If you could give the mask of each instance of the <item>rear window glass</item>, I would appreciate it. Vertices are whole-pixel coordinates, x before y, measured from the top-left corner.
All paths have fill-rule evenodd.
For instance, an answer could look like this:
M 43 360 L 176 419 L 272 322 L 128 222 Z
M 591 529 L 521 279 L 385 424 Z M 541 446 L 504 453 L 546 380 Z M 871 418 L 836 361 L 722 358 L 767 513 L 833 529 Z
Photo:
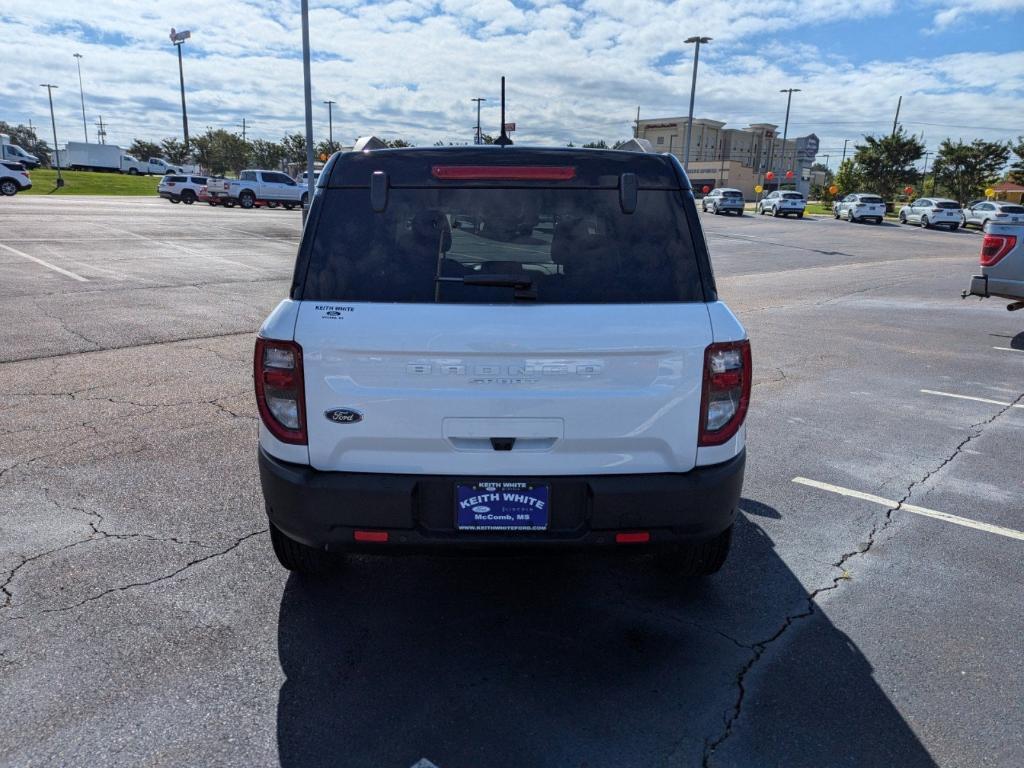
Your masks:
M 879 204 L 884 203 L 883 199 L 878 196 L 866 195 L 862 195 L 859 199 L 861 203 L 872 204 Z
M 401 189 L 390 189 L 386 211 L 378 213 L 371 209 L 369 189 L 330 189 L 325 194 L 301 298 L 323 301 L 478 303 L 508 303 L 516 300 L 517 289 L 510 285 L 481 285 L 485 281 L 519 281 L 519 294 L 534 292 L 537 304 L 638 303 L 703 301 L 701 278 L 684 212 L 682 192 L 640 190 L 636 212 L 627 215 L 621 211 L 618 190 L 570 189 Z
M 184 183 L 188 181 L 187 177 L 183 176 L 166 175 L 164 178 L 169 181 L 177 183 Z
M 958 203 L 950 201 L 943 201 L 939 202 L 935 202 L 934 206 L 941 209 L 958 209 L 961 207 Z
M 742 198 L 743 196 L 742 192 L 735 190 L 726 190 L 722 192 L 723 197 L 738 198 Z
M 796 200 L 802 200 L 803 196 L 798 193 L 785 193 L 781 196 L 785 199 Z
M 1024 206 L 1016 205 L 1002 205 L 999 210 L 1006 213 L 1020 214 L 1024 213 Z
M 191 178 L 192 183 L 199 185 L 204 185 L 208 182 L 206 177 L 195 177 L 195 176 Z

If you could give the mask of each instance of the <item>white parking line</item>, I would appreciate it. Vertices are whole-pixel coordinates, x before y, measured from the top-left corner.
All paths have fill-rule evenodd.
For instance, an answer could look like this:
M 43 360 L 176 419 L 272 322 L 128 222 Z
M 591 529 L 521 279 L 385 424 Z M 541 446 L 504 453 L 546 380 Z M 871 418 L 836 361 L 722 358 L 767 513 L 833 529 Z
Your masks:
M 89 280 L 73 272 L 69 271 L 43 260 L 30 255 L 6 245 L 0 243 L 0 248 L 39 264 L 54 271 L 81 282 L 88 282 Z
M 1024 349 L 1019 349 L 1008 347 L 994 346 L 993 349 L 998 350 L 1005 351 L 1020 352 L 1024 352 Z
M 920 393 L 979 402 L 1007 407 L 1011 406 L 1017 408 L 1024 408 L 1024 404 L 1014 403 L 992 399 L 958 394 L 924 389 L 920 389 Z
M 900 504 L 896 501 L 831 484 L 800 477 L 795 477 L 792 482 L 825 491 L 873 503 L 892 509 L 896 508 L 911 513 L 1014 539 L 1024 541 L 1024 532 L 973 520 L 906 503 Z

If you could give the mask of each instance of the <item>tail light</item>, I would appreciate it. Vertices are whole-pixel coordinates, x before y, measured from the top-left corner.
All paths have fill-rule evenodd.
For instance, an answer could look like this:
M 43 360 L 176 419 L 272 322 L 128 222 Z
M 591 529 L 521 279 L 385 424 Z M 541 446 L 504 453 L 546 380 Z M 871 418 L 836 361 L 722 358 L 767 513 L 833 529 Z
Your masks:
M 254 374 L 255 390 L 258 408 L 263 424 L 280 441 L 292 444 L 307 444 L 302 359 L 302 348 L 294 342 L 257 338 L 254 357 Z
M 715 343 L 706 348 L 705 355 L 702 400 L 698 446 L 711 446 L 723 444 L 735 435 L 744 421 L 750 398 L 752 373 L 751 366 L 751 353 L 749 341 Z
M 1017 238 L 1015 235 L 1005 235 L 985 234 L 982 245 L 980 257 L 980 266 L 985 267 L 990 267 L 995 265 L 1005 257 L 1016 246 Z

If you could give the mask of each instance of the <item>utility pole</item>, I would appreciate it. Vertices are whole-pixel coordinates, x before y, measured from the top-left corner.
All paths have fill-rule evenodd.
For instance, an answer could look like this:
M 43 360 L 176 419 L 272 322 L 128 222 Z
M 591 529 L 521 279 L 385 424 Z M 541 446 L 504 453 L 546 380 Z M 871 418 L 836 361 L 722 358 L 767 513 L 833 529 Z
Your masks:
M 640 111 L 640 107 L 638 104 L 637 110 L 637 114 L 634 129 L 634 138 L 639 138 L 639 133 Z
M 482 143 L 481 123 L 481 103 L 488 99 L 481 97 L 471 99 L 471 101 L 476 102 L 477 112 L 476 130 L 474 144 L 479 145 Z
M 84 57 L 78 53 L 73 54 L 77 61 L 79 82 L 80 82 L 80 91 L 83 127 L 84 139 L 87 144 L 88 142 L 88 137 L 84 101 L 84 91 L 81 72 L 81 59 Z
M 788 89 L 780 89 L 780 92 L 787 92 L 787 105 L 784 126 L 784 133 L 782 147 L 782 158 L 783 166 L 786 166 L 786 148 L 788 132 L 788 125 L 792 94 L 802 90 L 797 88 L 790 88 Z M 786 171 L 791 170 L 784 167 L 784 176 Z M 794 148 L 794 162 L 795 160 L 795 146 Z M 779 188 L 781 188 L 781 179 L 779 183 Z
M 899 96 L 898 103 L 894 119 L 892 133 L 891 135 L 894 137 L 897 129 L 897 123 L 901 106 L 902 96 Z
M 56 85 L 47 83 L 40 86 L 48 89 L 49 102 L 51 117 L 51 121 L 53 132 L 53 147 L 54 151 L 53 158 L 57 173 L 56 187 L 60 188 L 64 186 L 64 181 L 62 177 L 58 151 L 58 146 L 52 98 L 52 89 L 59 87 Z
M 928 164 L 929 157 L 931 152 L 925 150 L 924 157 L 924 170 L 922 176 L 922 193 L 927 195 L 926 184 L 927 180 Z
M 844 143 L 842 157 L 840 165 L 840 167 L 845 160 L 847 150 L 847 146 L 849 139 L 844 139 Z
M 242 130 L 242 134 L 243 144 L 246 140 L 246 118 L 243 117 L 241 125 Z
M 332 108 L 337 102 L 330 100 L 322 102 L 328 106 L 329 118 L 329 138 L 328 142 L 330 153 L 332 155 L 334 151 L 333 138 L 333 127 Z
M 695 94 L 695 90 L 698 66 L 700 45 L 710 43 L 713 38 L 700 36 L 693 36 L 683 41 L 688 44 L 695 43 L 695 49 L 690 98 L 685 144 L 685 150 L 684 169 L 689 170 L 688 166 L 690 154 L 691 139 Z
M 184 149 L 186 155 L 189 151 L 189 136 L 184 85 L 182 55 L 182 45 L 191 35 L 190 31 L 186 30 L 178 32 L 172 27 L 170 35 L 171 41 L 177 48 L 179 67 L 180 87 L 182 110 Z
M 830 154 L 825 154 L 826 162 L 825 167 L 826 165 L 826 171 L 830 170 L 829 169 Z
M 303 206 L 303 224 L 305 224 L 309 208 L 312 204 L 314 193 L 314 161 L 313 122 L 311 96 L 310 52 L 309 25 L 309 7 L 308 0 L 301 0 L 301 18 L 304 88 L 306 143 L 307 189 L 307 204 Z
M 106 144 L 106 131 L 104 125 L 102 116 L 100 115 L 97 122 L 97 142 L 100 144 Z

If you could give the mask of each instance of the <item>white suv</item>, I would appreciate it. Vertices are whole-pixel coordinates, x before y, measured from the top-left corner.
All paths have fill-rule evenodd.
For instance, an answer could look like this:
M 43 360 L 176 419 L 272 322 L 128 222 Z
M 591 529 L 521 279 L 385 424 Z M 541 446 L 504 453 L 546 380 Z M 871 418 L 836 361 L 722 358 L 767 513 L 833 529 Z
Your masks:
M 803 218 L 806 205 L 806 201 L 800 192 L 791 191 L 775 190 L 757 203 L 756 210 L 757 214 L 762 215 L 769 212 L 774 217 L 795 215 L 799 218 Z
M 898 215 L 901 224 L 918 224 L 923 228 L 929 228 L 940 225 L 946 226 L 952 231 L 957 230 L 963 221 L 963 213 L 960 205 L 957 201 L 939 198 L 921 198 L 901 208 Z
M 334 553 L 559 548 L 658 551 L 687 574 L 711 574 L 724 563 L 741 490 L 745 459 L 745 421 L 751 386 L 751 353 L 745 330 L 718 296 L 689 181 L 672 156 L 616 151 L 459 147 L 367 151 L 334 155 L 324 169 L 304 230 L 289 296 L 266 318 L 255 345 L 255 389 L 260 416 L 259 465 L 274 549 L 281 563 L 291 570 L 318 571 L 330 566 Z
M 12 196 L 19 192 L 31 188 L 32 184 L 29 172 L 21 162 L 0 161 L 0 195 L 7 196 Z
M 167 199 L 172 203 L 182 203 L 190 205 L 196 202 L 199 198 L 201 190 L 207 185 L 207 177 L 203 176 L 173 175 L 169 174 L 161 177 L 157 187 L 158 195 L 162 198 Z

